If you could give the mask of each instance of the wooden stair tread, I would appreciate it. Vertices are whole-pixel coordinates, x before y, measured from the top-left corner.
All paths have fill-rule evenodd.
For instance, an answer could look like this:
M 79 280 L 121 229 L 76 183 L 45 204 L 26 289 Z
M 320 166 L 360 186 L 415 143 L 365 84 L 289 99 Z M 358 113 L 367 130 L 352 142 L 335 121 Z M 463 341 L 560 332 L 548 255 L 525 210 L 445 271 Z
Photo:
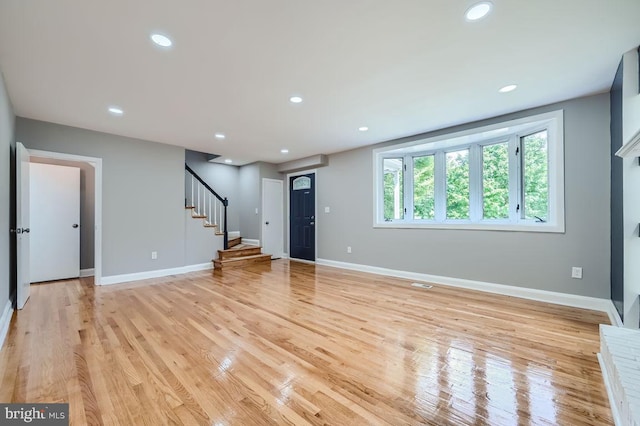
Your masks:
M 206 215 L 202 215 L 194 214 L 193 213 L 192 218 L 200 219 L 204 219 L 208 217 Z
M 227 259 L 239 257 L 244 257 L 248 256 L 261 254 L 261 247 L 242 244 L 233 247 L 226 250 L 218 250 L 218 255 L 219 259 Z
M 224 251 L 228 251 L 241 250 L 243 249 L 248 248 L 260 247 L 261 246 L 257 246 L 248 244 L 241 243 L 239 244 L 238 244 L 233 247 L 228 248 L 228 249 Z
M 213 260 L 214 265 L 214 269 L 233 268 L 241 267 L 252 264 L 266 262 L 271 262 L 271 255 L 267 254 L 258 254 L 254 255 L 244 256 L 238 257 L 234 257 L 226 259 L 217 259 Z
M 271 259 L 271 255 L 269 254 L 264 254 L 259 254 L 230 258 L 221 260 L 220 262 L 225 263 L 232 263 L 247 260 L 262 258 L 267 258 Z
M 238 245 L 241 244 L 242 238 L 243 237 L 237 237 L 235 238 L 230 238 L 228 241 L 228 247 L 230 248 Z

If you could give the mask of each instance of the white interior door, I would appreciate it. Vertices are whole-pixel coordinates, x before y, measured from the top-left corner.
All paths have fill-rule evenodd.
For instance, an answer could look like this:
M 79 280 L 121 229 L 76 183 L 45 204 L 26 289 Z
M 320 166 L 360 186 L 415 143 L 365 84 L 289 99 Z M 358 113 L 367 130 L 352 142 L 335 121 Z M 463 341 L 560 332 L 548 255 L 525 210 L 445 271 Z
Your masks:
M 29 296 L 30 284 L 30 227 L 29 223 L 30 217 L 30 211 L 29 207 L 30 201 L 30 181 L 29 183 L 30 172 L 29 153 L 22 143 L 16 142 L 16 198 L 17 210 L 16 214 L 17 226 L 16 230 L 17 244 L 17 306 L 19 310 L 23 308 Z
M 272 255 L 272 258 L 280 258 L 283 254 L 283 228 L 284 224 L 283 193 L 283 181 L 263 178 L 262 183 L 262 242 L 263 252 Z
M 80 169 L 76 167 L 71 167 L 47 164 L 30 163 L 30 180 L 31 242 L 30 257 L 32 261 L 30 270 L 31 282 L 38 282 L 78 277 L 80 270 Z

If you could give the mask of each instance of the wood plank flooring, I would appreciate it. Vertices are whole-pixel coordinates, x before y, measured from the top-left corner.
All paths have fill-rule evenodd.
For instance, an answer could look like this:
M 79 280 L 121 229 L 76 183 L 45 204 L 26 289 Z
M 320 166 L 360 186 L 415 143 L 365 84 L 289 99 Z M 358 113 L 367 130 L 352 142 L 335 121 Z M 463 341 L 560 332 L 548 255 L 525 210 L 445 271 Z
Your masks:
M 0 356 L 0 402 L 69 402 L 71 425 L 110 425 L 167 424 L 204 425 L 327 425 L 516 425 L 539 424 L 546 425 L 613 424 L 597 360 L 599 323 L 608 323 L 606 314 L 436 285 L 431 289 L 414 288 L 409 281 L 278 259 L 268 267 L 256 265 L 245 270 L 209 271 L 97 288 L 87 279 L 33 285 L 26 308 L 14 315 L 7 340 Z

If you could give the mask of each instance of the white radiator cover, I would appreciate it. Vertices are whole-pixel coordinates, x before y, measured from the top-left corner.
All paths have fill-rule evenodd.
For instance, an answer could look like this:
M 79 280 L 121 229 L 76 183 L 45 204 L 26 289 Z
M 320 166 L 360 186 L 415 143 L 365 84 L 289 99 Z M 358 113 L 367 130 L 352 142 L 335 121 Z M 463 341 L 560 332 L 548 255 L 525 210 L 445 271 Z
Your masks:
M 640 130 L 638 130 L 631 139 L 620 148 L 616 153 L 617 156 L 625 158 L 632 157 L 640 157 Z
M 640 331 L 612 326 L 600 325 L 600 340 L 601 344 L 600 353 L 601 366 L 609 395 L 612 411 L 617 424 L 621 425 L 640 426 Z

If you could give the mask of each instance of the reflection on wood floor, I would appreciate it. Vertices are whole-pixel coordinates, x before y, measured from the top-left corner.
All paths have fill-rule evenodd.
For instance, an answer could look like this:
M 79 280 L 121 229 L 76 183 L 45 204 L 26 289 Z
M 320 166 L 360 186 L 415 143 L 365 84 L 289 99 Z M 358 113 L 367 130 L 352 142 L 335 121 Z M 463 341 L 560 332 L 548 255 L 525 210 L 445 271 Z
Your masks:
M 5 346 L 0 355 L 0 402 L 70 402 L 71 424 L 133 424 L 238 425 L 295 424 L 368 425 L 386 424 L 487 425 L 536 424 L 611 424 L 610 410 L 596 356 L 598 349 L 598 324 L 609 320 L 601 313 L 436 285 L 431 289 L 413 288 L 410 281 L 281 260 L 269 265 L 214 273 L 209 271 L 98 288 L 86 279 L 35 285 L 25 309 L 14 316 Z

